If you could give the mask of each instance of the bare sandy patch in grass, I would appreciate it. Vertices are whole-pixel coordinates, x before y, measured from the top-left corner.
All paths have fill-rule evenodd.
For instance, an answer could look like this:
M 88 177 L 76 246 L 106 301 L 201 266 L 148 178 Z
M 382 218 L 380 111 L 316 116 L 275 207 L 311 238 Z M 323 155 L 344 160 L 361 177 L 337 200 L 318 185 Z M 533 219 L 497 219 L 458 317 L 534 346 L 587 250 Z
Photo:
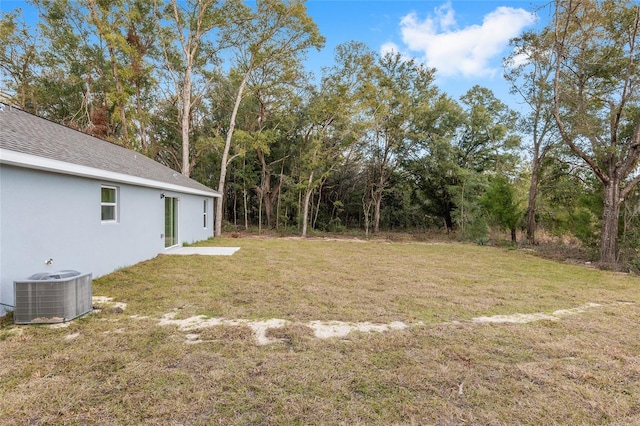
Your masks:
M 425 322 L 418 322 L 410 324 L 400 321 L 396 321 L 385 324 L 378 324 L 370 322 L 312 321 L 303 323 L 290 321 L 282 319 L 273 319 L 257 321 L 242 319 L 209 318 L 204 315 L 193 316 L 183 319 L 176 319 L 177 312 L 164 314 L 159 323 L 160 326 L 176 326 L 181 330 L 190 332 L 217 326 L 245 326 L 251 329 L 257 344 L 264 345 L 277 342 L 282 339 L 269 337 L 269 330 L 292 326 L 301 326 L 309 328 L 313 332 L 313 336 L 319 339 L 338 338 L 346 338 L 351 332 L 359 332 L 368 333 L 375 332 L 380 333 L 403 330 L 409 327 L 425 326 Z M 550 314 L 544 313 L 532 313 L 528 314 L 518 313 L 510 315 L 498 315 L 472 318 L 469 322 L 477 324 L 490 323 L 512 323 L 523 324 L 542 320 L 559 321 L 563 317 L 583 313 L 590 309 L 604 306 L 597 303 L 589 303 L 575 308 L 556 310 Z M 197 333 L 187 333 L 184 341 L 189 344 L 202 342 Z M 454 324 L 460 324 L 460 321 L 440 323 L 441 325 Z
M 114 302 L 114 298 L 105 296 L 92 296 L 92 303 L 96 309 L 101 309 L 104 307 L 106 307 L 125 310 L 127 308 L 127 304 L 122 302 Z
M 69 341 L 74 340 L 79 337 L 80 337 L 80 333 L 76 332 L 76 333 L 69 334 L 65 336 L 65 339 Z
M 282 319 L 273 319 L 257 321 L 242 319 L 209 318 L 203 315 L 195 316 L 183 319 L 175 319 L 177 313 L 173 312 L 164 315 L 159 322 L 160 326 L 174 325 L 183 331 L 193 331 L 205 328 L 219 326 L 248 326 L 253 332 L 258 345 L 263 345 L 277 342 L 279 340 L 267 337 L 267 330 L 275 329 L 293 325 L 301 325 L 310 328 L 316 338 L 325 339 L 334 337 L 343 338 L 355 331 L 364 332 L 383 332 L 406 329 L 408 325 L 402 322 L 393 322 L 389 324 L 376 324 L 368 322 L 358 323 L 350 323 L 338 321 L 312 321 L 305 323 L 297 323 Z M 190 332 L 187 336 L 187 342 L 194 343 L 194 334 Z
M 295 322 L 274 318 L 266 320 L 260 320 L 213 318 L 202 315 L 193 316 L 182 319 L 176 319 L 177 311 L 163 315 L 159 322 L 160 326 L 175 325 L 182 331 L 190 332 L 218 326 L 244 326 L 250 329 L 258 345 L 268 345 L 283 339 L 269 337 L 269 330 L 292 326 L 301 326 L 306 327 L 312 331 L 314 337 L 319 339 L 340 338 L 345 338 L 353 332 L 371 333 L 372 332 L 383 333 L 392 331 L 403 330 L 409 327 L 424 326 L 422 321 L 410 324 L 400 321 L 394 321 L 389 323 L 324 321 Z M 588 303 L 578 307 L 558 310 L 551 313 L 516 313 L 509 315 L 498 315 L 477 317 L 471 318 L 470 322 L 478 324 L 489 323 L 510 323 L 523 324 L 542 320 L 559 321 L 563 317 L 583 313 L 589 309 L 604 306 L 597 303 Z M 126 303 L 114 301 L 114 298 L 105 296 L 93 296 L 93 302 L 98 310 L 105 308 L 124 310 L 128 307 Z M 203 343 L 198 333 L 186 333 L 184 343 L 191 344 Z M 70 323 L 53 324 L 52 328 L 68 327 Z M 67 336 L 67 339 L 72 340 L 78 337 L 77 333 Z M 459 324 L 460 320 L 441 324 Z M 134 319 L 139 317 L 132 315 Z
M 272 343 L 276 341 L 267 337 L 266 334 L 267 330 L 273 328 L 280 328 L 290 323 L 288 321 L 280 319 L 271 319 L 263 321 L 254 321 L 243 319 L 208 318 L 204 314 L 183 319 L 175 319 L 177 313 L 173 312 L 164 315 L 161 319 L 159 325 L 161 326 L 174 325 L 183 331 L 192 331 L 204 328 L 219 326 L 247 326 L 252 330 L 259 345 Z M 187 342 L 193 343 L 198 340 L 194 337 L 195 333 L 190 333 Z
M 475 323 L 526 323 L 543 320 L 559 321 L 563 316 L 574 315 L 582 313 L 589 309 L 602 306 L 602 305 L 595 303 L 588 303 L 579 307 L 569 309 L 557 310 L 550 314 L 540 313 L 524 314 L 518 313 L 510 315 L 497 315 L 486 317 L 474 317 L 471 321 Z
M 98 313 L 105 309 L 109 309 L 115 312 L 123 312 L 127 308 L 127 304 L 122 302 L 116 302 L 113 297 L 101 296 L 92 296 L 92 303 L 94 309 L 85 315 L 89 315 L 94 312 Z M 48 328 L 53 329 L 69 328 L 73 321 L 66 321 L 64 322 L 56 323 L 48 325 Z M 73 340 L 79 336 L 78 332 L 67 336 L 67 340 Z
M 51 324 L 50 323 L 49 328 L 54 329 L 63 328 L 67 328 L 69 327 L 71 323 L 68 321 L 67 322 L 63 322 Z
M 368 322 L 358 323 L 350 323 L 338 321 L 322 322 L 324 321 L 311 321 L 311 322 L 304 324 L 313 330 L 315 337 L 323 339 L 335 337 L 345 337 L 352 332 L 356 331 L 368 333 L 369 332 L 377 332 L 381 333 L 393 330 L 401 330 L 406 328 L 409 326 L 403 322 L 396 321 L 389 324 L 376 324 Z

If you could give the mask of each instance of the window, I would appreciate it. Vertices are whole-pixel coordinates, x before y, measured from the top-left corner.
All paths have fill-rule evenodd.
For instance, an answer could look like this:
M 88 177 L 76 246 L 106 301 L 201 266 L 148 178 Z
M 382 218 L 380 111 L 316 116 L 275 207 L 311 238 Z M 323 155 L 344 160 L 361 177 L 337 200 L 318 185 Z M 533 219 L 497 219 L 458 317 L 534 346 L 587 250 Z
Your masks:
M 104 222 L 113 222 L 117 221 L 117 188 L 109 186 L 101 186 L 101 220 Z
M 203 227 L 206 228 L 207 228 L 207 224 L 208 208 L 208 204 L 206 199 L 204 200 L 203 201 Z

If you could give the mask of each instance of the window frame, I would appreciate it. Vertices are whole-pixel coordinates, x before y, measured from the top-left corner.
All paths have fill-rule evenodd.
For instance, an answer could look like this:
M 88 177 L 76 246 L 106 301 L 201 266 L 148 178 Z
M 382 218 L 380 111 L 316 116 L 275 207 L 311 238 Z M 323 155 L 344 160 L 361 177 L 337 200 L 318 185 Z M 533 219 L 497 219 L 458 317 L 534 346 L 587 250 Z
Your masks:
M 203 229 L 207 229 L 208 227 L 208 216 L 209 204 L 207 199 L 204 199 L 203 202 Z
M 100 201 L 101 219 L 101 223 L 117 223 L 119 220 L 118 204 L 119 194 L 119 189 L 117 186 L 109 185 L 101 185 L 101 197 Z M 113 190 L 114 198 L 114 202 L 108 201 L 104 201 L 102 198 L 102 194 L 104 189 Z M 113 210 L 113 218 L 105 219 L 103 214 L 105 206 Z

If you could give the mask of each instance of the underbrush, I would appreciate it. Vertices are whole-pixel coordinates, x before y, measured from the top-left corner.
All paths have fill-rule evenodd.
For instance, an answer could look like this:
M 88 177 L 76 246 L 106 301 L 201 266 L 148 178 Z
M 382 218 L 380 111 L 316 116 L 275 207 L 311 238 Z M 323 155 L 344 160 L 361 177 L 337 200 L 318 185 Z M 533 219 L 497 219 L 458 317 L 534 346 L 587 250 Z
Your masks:
M 514 244 L 507 233 L 493 232 L 490 237 L 467 241 L 461 240 L 457 233 L 442 230 L 382 231 L 376 234 L 369 233 L 368 236 L 363 230 L 347 230 L 343 232 L 327 232 L 311 230 L 305 238 L 309 240 L 318 239 L 351 239 L 371 241 L 404 242 L 454 242 L 458 241 L 483 246 L 490 246 L 511 249 L 520 249 L 546 259 L 567 263 L 597 266 L 597 249 L 590 247 L 586 247 L 576 238 L 570 235 L 554 236 L 541 231 L 536 234 L 536 245 L 529 245 L 523 232 L 518 232 L 517 242 Z M 300 238 L 299 232 L 295 229 L 265 230 L 250 229 L 249 231 L 234 231 L 225 233 L 225 237 L 236 238 Z M 633 271 L 635 265 L 640 271 L 640 261 L 626 256 L 618 267 L 619 271 Z

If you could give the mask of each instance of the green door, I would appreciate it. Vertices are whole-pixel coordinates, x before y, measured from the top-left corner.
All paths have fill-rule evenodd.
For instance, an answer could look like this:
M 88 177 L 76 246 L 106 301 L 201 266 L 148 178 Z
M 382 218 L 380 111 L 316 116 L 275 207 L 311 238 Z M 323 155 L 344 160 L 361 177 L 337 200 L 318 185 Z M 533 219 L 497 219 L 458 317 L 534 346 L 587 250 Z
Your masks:
M 178 198 L 169 197 L 165 197 L 165 247 L 170 247 L 178 244 Z

